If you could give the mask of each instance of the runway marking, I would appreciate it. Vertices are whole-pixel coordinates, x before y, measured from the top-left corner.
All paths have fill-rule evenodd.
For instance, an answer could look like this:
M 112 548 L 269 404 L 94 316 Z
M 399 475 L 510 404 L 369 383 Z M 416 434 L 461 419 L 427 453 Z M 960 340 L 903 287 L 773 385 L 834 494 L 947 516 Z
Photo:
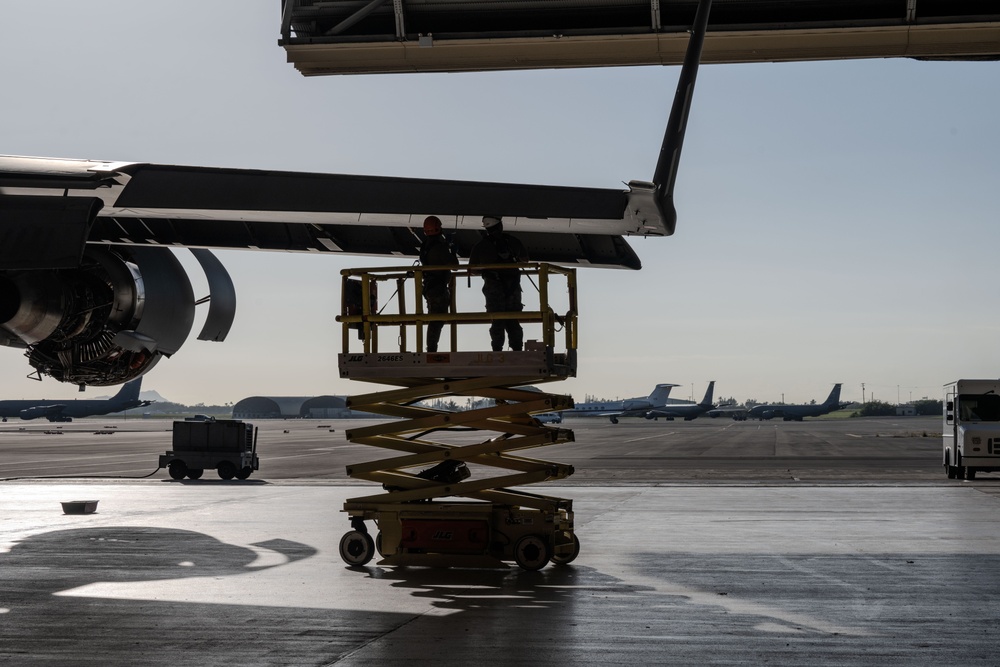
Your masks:
M 844 435 L 846 435 L 850 437 L 858 438 L 862 438 L 863 436 L 861 435 L 849 433 L 848 433 Z
M 156 458 L 143 456 L 124 455 L 111 455 L 96 457 L 88 457 L 86 461 L 95 458 L 105 458 L 126 459 L 113 462 L 87 463 L 78 462 L 86 459 L 79 458 L 36 461 L 20 461 L 0 465 L 0 470 L 13 472 L 18 468 L 22 468 L 26 466 L 37 466 L 38 470 L 77 468 L 93 468 L 108 465 L 119 465 L 146 462 L 156 464 Z M 39 465 L 43 463 L 60 464 L 62 465 Z
M 677 432 L 667 432 L 654 435 L 631 439 L 623 441 L 623 444 L 629 443 L 661 437 L 671 435 Z
M 266 458 L 262 453 L 261 459 L 268 462 L 279 461 L 302 458 L 320 456 L 329 452 L 322 450 L 318 450 L 313 453 L 301 454 L 296 455 L 278 456 L 267 455 Z

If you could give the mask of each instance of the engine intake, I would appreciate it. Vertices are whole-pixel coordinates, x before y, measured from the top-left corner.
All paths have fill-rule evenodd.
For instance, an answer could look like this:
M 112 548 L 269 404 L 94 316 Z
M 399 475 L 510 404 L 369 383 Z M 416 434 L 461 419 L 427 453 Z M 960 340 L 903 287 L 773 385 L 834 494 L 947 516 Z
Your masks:
M 195 299 L 188 276 L 169 248 L 88 246 L 78 268 L 0 271 L 0 344 L 25 348 L 28 361 L 37 373 L 80 385 L 99 386 L 119 384 L 138 377 L 154 366 L 162 357 L 174 354 L 187 338 L 194 320 Z M 213 301 L 210 317 L 214 324 L 213 340 L 223 340 L 235 314 L 235 293 L 228 275 L 215 259 L 214 264 L 198 259 L 209 274 L 209 284 L 222 292 L 219 309 Z

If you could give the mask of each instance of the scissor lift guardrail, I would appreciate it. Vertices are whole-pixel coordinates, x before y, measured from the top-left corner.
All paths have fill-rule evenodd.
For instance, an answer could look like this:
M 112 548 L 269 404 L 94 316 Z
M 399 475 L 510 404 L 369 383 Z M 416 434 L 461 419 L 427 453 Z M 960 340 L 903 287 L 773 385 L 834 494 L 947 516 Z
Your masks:
M 397 418 L 392 421 L 347 431 L 348 441 L 402 453 L 394 457 L 350 465 L 346 470 L 351 477 L 381 484 L 384 492 L 350 499 L 344 504 L 353 528 L 341 539 L 341 556 L 351 565 L 365 565 L 378 550 L 385 565 L 503 566 L 503 560 L 513 560 L 526 569 L 539 569 L 549 562 L 568 563 L 580 552 L 573 526 L 572 501 L 512 488 L 565 478 L 574 472 L 572 466 L 514 454 L 529 449 L 574 441 L 571 430 L 543 425 L 531 415 L 572 408 L 572 398 L 525 387 L 574 377 L 576 368 L 576 291 L 574 270 L 545 264 L 519 264 L 521 272 L 538 280 L 538 309 L 508 313 L 456 312 L 456 279 L 490 267 L 452 269 L 452 312 L 435 316 L 422 312 L 422 272 L 444 267 L 413 267 L 378 269 L 350 269 L 343 271 L 343 295 L 374 295 L 380 282 L 395 286 L 390 314 L 371 297 L 345 305 L 339 320 L 343 326 L 343 349 L 339 361 L 341 377 L 400 387 L 348 398 L 350 408 Z M 523 352 L 459 351 L 458 331 L 472 325 L 484 325 L 502 318 L 540 327 L 540 340 L 526 342 Z M 436 319 L 450 325 L 450 352 L 423 352 L 423 326 Z M 494 404 L 461 411 L 427 407 L 420 402 L 450 397 L 481 398 Z M 553 276 L 566 278 L 565 311 L 557 315 L 550 302 L 549 283 Z M 379 349 L 379 329 L 395 328 L 398 350 Z M 468 442 L 470 432 L 493 432 L 486 440 Z M 555 351 L 557 328 L 561 327 L 566 349 Z M 381 531 L 373 541 L 365 525 L 373 520 Z M 361 351 L 350 350 L 354 330 L 358 330 Z M 474 466 L 475 476 L 466 481 L 468 466 Z M 360 281 L 360 289 L 348 287 L 348 280 Z M 412 283 L 412 302 L 406 298 Z

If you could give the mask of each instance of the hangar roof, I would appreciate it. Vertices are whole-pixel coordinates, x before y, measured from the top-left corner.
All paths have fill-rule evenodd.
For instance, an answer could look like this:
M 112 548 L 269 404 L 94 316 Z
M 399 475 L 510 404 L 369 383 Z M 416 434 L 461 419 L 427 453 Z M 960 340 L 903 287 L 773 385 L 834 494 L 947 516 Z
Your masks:
M 305 75 L 388 72 L 463 71 L 628 65 L 669 65 L 681 63 L 698 0 L 283 0 L 280 44 L 286 49 L 289 61 Z M 724 63 L 890 57 L 961 59 L 997 59 L 1000 55 L 1000 4 L 992 0 L 714 0 L 701 62 Z
M 325 395 L 316 397 L 275 397 L 255 396 L 242 399 L 233 406 L 233 414 L 247 415 L 276 416 L 287 418 L 297 418 L 307 416 L 312 408 L 326 408 L 343 409 L 347 407 L 344 397 Z

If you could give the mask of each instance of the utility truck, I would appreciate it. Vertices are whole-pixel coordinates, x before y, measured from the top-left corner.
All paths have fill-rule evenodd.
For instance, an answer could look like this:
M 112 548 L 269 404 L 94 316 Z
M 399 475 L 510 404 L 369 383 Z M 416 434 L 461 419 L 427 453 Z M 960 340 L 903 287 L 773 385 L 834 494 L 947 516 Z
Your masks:
M 943 464 L 949 478 L 973 480 L 978 472 L 1000 471 L 1000 379 L 962 379 L 946 385 L 943 434 Z

